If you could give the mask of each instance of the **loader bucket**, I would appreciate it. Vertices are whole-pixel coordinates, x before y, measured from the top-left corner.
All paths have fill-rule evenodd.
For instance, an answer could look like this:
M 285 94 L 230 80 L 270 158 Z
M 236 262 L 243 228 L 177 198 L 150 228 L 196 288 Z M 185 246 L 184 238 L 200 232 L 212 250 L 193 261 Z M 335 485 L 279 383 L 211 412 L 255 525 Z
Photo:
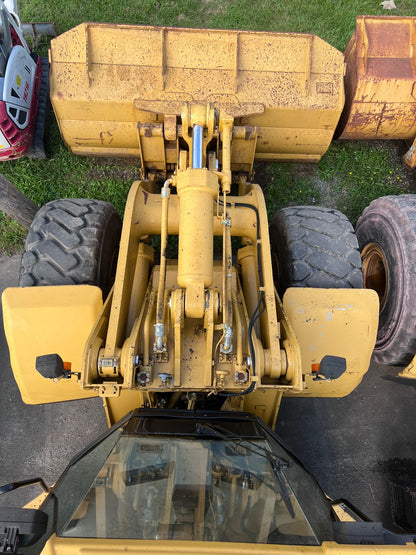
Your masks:
M 345 85 L 346 100 L 344 110 L 337 133 L 341 139 L 414 139 L 416 132 L 416 17 L 370 16 L 358 16 L 356 30 L 345 51 L 346 70 Z
M 174 170 L 177 159 L 177 144 L 181 137 L 179 116 L 184 103 L 210 104 L 235 119 L 232 152 L 232 171 L 250 171 L 254 159 L 265 161 L 318 161 L 330 144 L 344 104 L 343 78 L 344 66 L 342 54 L 316 36 L 305 34 L 167 28 L 84 23 L 52 40 L 50 53 L 51 69 L 51 99 L 63 138 L 73 154 L 140 157 L 145 168 L 150 171 L 165 173 Z

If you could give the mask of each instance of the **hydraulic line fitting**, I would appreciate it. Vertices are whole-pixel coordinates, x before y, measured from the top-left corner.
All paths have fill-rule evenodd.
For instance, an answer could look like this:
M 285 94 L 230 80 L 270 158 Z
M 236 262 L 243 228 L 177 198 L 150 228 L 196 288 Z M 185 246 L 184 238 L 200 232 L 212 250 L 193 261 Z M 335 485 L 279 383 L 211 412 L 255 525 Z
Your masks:
M 233 332 L 232 327 L 226 324 L 224 324 L 224 338 L 222 343 L 220 347 L 220 352 L 226 354 L 230 353 L 232 350 L 232 342 Z

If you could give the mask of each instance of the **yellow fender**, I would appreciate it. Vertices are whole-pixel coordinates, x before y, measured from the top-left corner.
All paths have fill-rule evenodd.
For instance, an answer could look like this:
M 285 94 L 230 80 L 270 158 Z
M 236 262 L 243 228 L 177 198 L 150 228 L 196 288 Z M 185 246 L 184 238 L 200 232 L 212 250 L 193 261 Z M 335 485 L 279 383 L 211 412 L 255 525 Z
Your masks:
M 102 293 L 98 287 L 86 285 L 56 286 L 17 288 L 7 288 L 2 296 L 4 327 L 9 348 L 12 369 L 23 400 L 26 404 L 37 404 L 63 401 L 97 396 L 93 390 L 83 390 L 76 376 L 56 382 L 41 376 L 35 369 L 36 356 L 58 353 L 65 362 L 70 362 L 72 371 L 77 372 L 81 370 L 84 347 L 90 332 L 102 308 Z

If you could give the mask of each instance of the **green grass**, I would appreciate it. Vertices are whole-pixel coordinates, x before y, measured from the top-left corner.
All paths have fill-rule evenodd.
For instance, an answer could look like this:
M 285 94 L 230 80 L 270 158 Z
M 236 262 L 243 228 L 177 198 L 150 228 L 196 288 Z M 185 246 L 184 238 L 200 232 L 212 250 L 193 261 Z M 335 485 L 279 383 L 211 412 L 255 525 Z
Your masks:
M 66 31 L 83 21 L 91 21 L 196 27 L 239 28 L 243 29 L 314 33 L 339 49 L 344 49 L 355 27 L 355 17 L 360 14 L 379 15 L 392 13 L 394 15 L 416 15 L 416 8 L 414 0 L 399 0 L 397 4 L 398 8 L 390 12 L 383 9 L 378 0 L 351 0 L 344 2 L 333 0 L 311 0 L 307 3 L 303 0 L 229 0 L 131 0 L 127 2 L 119 0 L 97 0 L 93 1 L 77 0 L 45 0 L 41 2 L 34 0 L 25 0 L 20 7 L 21 21 L 55 21 L 59 33 Z
M 56 198 L 93 198 L 112 202 L 120 214 L 123 214 L 126 197 L 132 182 L 139 177 L 139 167 L 138 162 L 115 159 L 73 156 L 61 140 L 56 122 L 51 114 L 51 120 L 49 124 L 49 135 L 46 142 L 47 160 L 33 160 L 26 158 L 7 162 L 2 165 L 2 173 L 29 198 L 36 204 L 40 206 Z M 0 221 L 0 235 L 2 224 Z M 8 250 L 3 247 L 3 251 Z
M 413 174 L 405 168 L 397 151 L 400 146 L 395 146 L 390 142 L 374 141 L 376 142 L 334 142 L 327 154 L 318 165 L 318 174 L 320 179 L 330 184 L 333 188 L 333 194 L 336 201 L 336 208 L 345 213 L 350 219 L 355 224 L 363 209 L 373 200 L 378 197 L 391 194 L 395 195 L 412 191 L 413 179 Z
M 352 0 L 345 2 L 330 0 L 291 1 L 275 0 L 154 0 L 131 0 L 127 2 L 119 0 L 43 0 L 22 0 L 19 5 L 21 20 L 26 22 L 54 21 L 60 34 L 84 21 L 91 21 L 215 28 L 224 28 L 314 33 L 339 49 L 344 50 L 355 28 L 355 15 L 368 14 L 416 15 L 416 4 L 414 0 L 400 0 L 396 2 L 398 9 L 388 12 L 382 8 L 379 0 Z M 372 147 L 370 143 L 344 143 L 334 143 L 319 165 L 273 164 L 258 167 L 258 181 L 264 186 L 269 214 L 277 208 L 290 204 L 327 204 L 343 210 L 354 222 L 365 205 L 377 196 L 411 190 L 413 180 L 402 167 L 398 153 L 388 145 Z M 52 114 L 47 145 L 49 160 L 39 161 L 24 159 L 2 164 L 2 173 L 39 206 L 55 198 L 64 197 L 84 197 L 104 199 L 113 203 L 122 215 L 129 184 L 139 175 L 138 162 L 72 156 L 61 140 Z M 0 217 L 0 252 L 11 252 L 22 247 L 23 231 L 7 218 Z M 44 40 L 37 48 L 42 54 L 46 54 L 48 45 Z
M 10 254 L 20 250 L 25 239 L 26 234 L 26 230 L 20 225 L 17 222 L 0 212 L 0 245 L 2 254 Z
M 302 175 L 299 164 L 279 163 L 274 163 L 263 166 L 260 175 L 265 197 L 269 220 L 277 210 L 287 206 L 321 204 L 321 196 L 319 188 L 308 175 Z M 306 172 L 312 176 L 315 172 L 311 171 Z
M 334 141 L 318 165 L 294 164 L 270 164 L 265 167 L 264 188 L 269 218 L 277 209 L 291 205 L 307 205 L 316 204 L 338 209 L 346 214 L 354 225 L 364 208 L 375 198 L 391 194 L 395 195 L 408 192 L 416 192 L 413 174 L 402 165 L 400 151 L 406 147 L 402 142 L 384 141 Z

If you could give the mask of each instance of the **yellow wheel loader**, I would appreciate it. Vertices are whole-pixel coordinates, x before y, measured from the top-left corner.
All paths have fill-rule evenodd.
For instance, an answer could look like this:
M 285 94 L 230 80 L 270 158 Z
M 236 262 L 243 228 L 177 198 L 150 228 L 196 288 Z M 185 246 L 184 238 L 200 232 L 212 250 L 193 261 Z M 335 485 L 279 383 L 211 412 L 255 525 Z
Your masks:
M 141 180 L 133 183 L 127 200 L 123 224 L 109 203 L 82 199 L 55 200 L 39 209 L 26 239 L 18 286 L 3 293 L 4 321 L 14 375 L 25 402 L 35 404 L 101 396 L 111 430 L 73 459 L 57 483 L 27 509 L 0 512 L 5 550 L 26 553 L 285 553 L 350 552 L 361 544 L 371 544 L 371 553 L 415 551 L 414 537 L 393 535 L 346 503 L 329 500 L 306 471 L 272 433 L 282 395 L 344 397 L 356 387 L 367 370 L 377 335 L 379 298 L 376 292 L 362 287 L 361 258 L 353 227 L 339 211 L 318 207 L 287 207 L 276 213 L 269 228 L 263 193 L 253 179 L 253 160 L 319 161 L 332 139 L 344 106 L 344 56 L 316 36 L 278 33 L 83 24 L 51 41 L 51 99 L 63 138 L 75 154 L 135 156 L 141 163 Z M 2 487 L 2 492 L 34 481 Z

